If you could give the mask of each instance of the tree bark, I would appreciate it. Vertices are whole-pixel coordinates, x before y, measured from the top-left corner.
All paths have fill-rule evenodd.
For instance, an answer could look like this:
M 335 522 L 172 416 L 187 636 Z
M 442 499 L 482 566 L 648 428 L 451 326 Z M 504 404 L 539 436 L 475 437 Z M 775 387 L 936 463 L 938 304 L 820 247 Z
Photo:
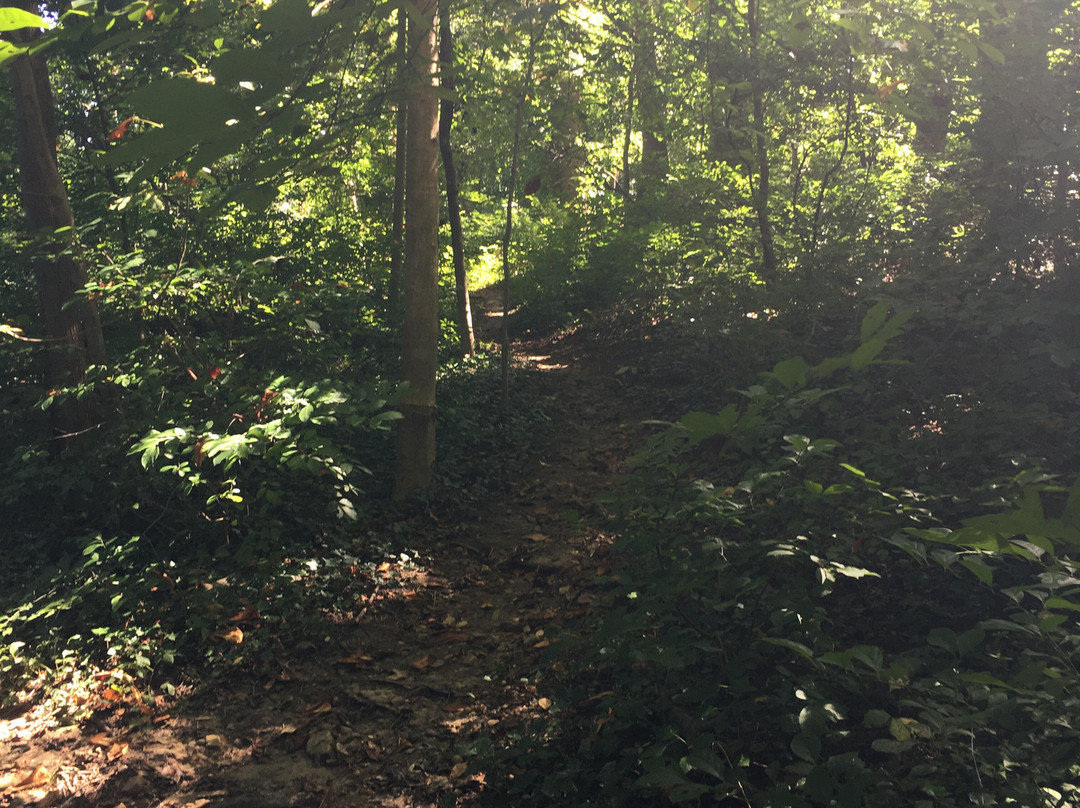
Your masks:
M 771 183 L 764 92 L 761 76 L 759 47 L 760 41 L 759 0 L 748 0 L 747 20 L 754 77 L 751 81 L 755 156 L 757 164 L 758 184 L 753 198 L 759 229 L 762 252 L 762 275 L 767 282 L 776 279 L 778 263 L 775 253 L 773 230 L 769 209 L 770 205 Z
M 85 268 L 72 253 L 74 220 L 68 197 L 56 160 L 57 128 L 48 70 L 42 55 L 20 56 L 10 64 L 22 204 L 30 232 L 38 238 L 35 271 L 39 313 L 47 345 L 44 380 L 50 391 L 73 387 L 84 381 L 88 365 L 104 361 L 104 342 L 97 309 L 87 297 L 76 295 L 87 283 Z M 91 396 L 67 396 L 49 407 L 57 450 L 62 449 L 94 425 Z M 12 38 L 20 43 L 33 40 L 38 32 L 16 31 Z M 4 4 L 32 12 L 37 9 L 31 1 Z
M 455 90 L 453 37 L 450 20 L 450 7 L 452 0 L 442 0 L 440 12 L 439 57 L 441 65 L 442 85 L 446 93 L 440 103 L 439 126 L 439 143 L 446 182 L 446 192 L 451 238 L 455 282 L 456 320 L 461 356 L 471 356 L 476 352 L 465 260 L 463 232 L 460 208 L 458 182 L 451 141 L 451 132 L 455 103 L 451 96 Z
M 437 125 L 438 101 L 435 95 L 437 0 L 416 0 L 415 4 L 423 23 L 412 19 L 409 26 L 409 46 L 411 69 L 408 108 L 406 191 L 406 219 L 403 273 L 404 310 L 403 325 L 402 376 L 408 387 L 400 405 L 403 417 L 397 424 L 397 462 L 394 498 L 400 500 L 414 493 L 429 495 L 431 487 L 435 454 L 435 388 L 439 325 L 438 292 L 438 222 L 439 206 Z
M 651 4 L 645 1 L 636 7 L 634 22 L 636 48 L 634 69 L 637 81 L 638 111 L 642 135 L 642 150 L 639 183 L 637 190 L 638 200 L 645 203 L 644 217 L 649 220 L 657 214 L 662 188 L 665 183 L 669 167 L 666 137 L 667 123 L 667 109 L 666 100 L 660 83 L 656 39 L 656 22 Z
M 510 249 L 513 227 L 513 212 L 520 161 L 520 144 L 526 103 L 532 84 L 532 79 L 538 41 L 546 25 L 545 17 L 538 32 L 530 26 L 529 51 L 523 82 L 516 106 L 510 170 L 508 184 L 502 247 L 503 266 L 502 285 L 501 358 L 502 410 L 507 413 L 509 406 L 509 377 L 510 355 L 509 318 L 511 303 L 511 276 Z
M 388 310 L 397 315 L 401 302 L 403 253 L 404 249 L 405 197 L 407 140 L 407 101 L 403 98 L 398 101 L 395 117 L 396 130 L 395 149 L 395 168 L 393 194 L 391 243 L 391 262 L 389 283 L 387 293 Z M 397 43 L 400 71 L 403 76 L 407 74 L 408 66 L 407 18 L 405 8 L 398 8 L 397 13 Z

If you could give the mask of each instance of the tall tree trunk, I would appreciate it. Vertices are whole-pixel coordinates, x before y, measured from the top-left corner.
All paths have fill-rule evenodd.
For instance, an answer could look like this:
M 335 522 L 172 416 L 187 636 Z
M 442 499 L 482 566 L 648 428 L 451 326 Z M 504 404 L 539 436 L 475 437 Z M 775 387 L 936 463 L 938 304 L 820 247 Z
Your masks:
M 44 382 L 52 390 L 73 386 L 83 382 L 89 364 L 104 362 L 104 341 L 96 307 L 86 297 L 76 295 L 87 283 L 85 268 L 72 253 L 74 220 L 64 183 L 60 177 L 56 155 L 57 134 L 55 112 L 47 67 L 42 55 L 17 57 L 11 65 L 17 149 L 22 203 L 30 232 L 38 238 L 35 272 L 39 312 L 47 345 Z M 94 426 L 91 396 L 66 398 L 50 407 L 53 428 L 59 450 Z M 12 38 L 25 43 L 37 37 L 37 31 L 17 31 Z M 36 5 L 26 0 L 4 4 L 35 13 Z
M 761 76 L 759 10 L 759 0 L 749 0 L 747 18 L 752 62 L 754 74 L 751 84 L 753 111 L 755 157 L 757 164 L 758 181 L 754 201 L 759 229 L 762 252 L 762 274 L 767 281 L 775 279 L 778 267 L 775 251 L 773 232 L 769 209 L 770 203 L 770 166 L 768 152 L 767 125 L 763 84 Z
M 438 102 L 434 89 L 437 63 L 436 32 L 437 0 L 414 0 L 420 18 L 409 21 L 409 48 L 411 67 L 408 113 L 405 246 L 403 269 L 404 314 L 403 325 L 402 376 L 408 388 L 400 406 L 403 416 L 397 427 L 397 462 L 394 497 L 399 500 L 416 492 L 426 495 L 430 492 L 435 456 L 435 388 L 439 324 L 438 293 L 438 220 L 439 208 L 437 122 Z
M 532 84 L 532 78 L 538 40 L 542 34 L 546 21 L 545 17 L 539 32 L 530 25 L 529 50 L 523 82 L 516 106 L 510 170 L 508 181 L 504 231 L 502 241 L 503 274 L 502 279 L 501 366 L 502 406 L 504 413 L 509 409 L 509 373 L 510 357 L 509 316 L 511 304 L 511 276 L 510 249 L 513 227 L 513 211 L 520 160 L 520 142 L 526 103 Z
M 667 122 L 667 111 L 665 98 L 659 80 L 659 69 L 656 52 L 656 22 L 650 1 L 635 5 L 634 25 L 637 47 L 635 57 L 635 71 L 637 75 L 639 120 L 642 134 L 642 149 L 641 168 L 638 189 L 638 199 L 646 204 L 645 216 L 651 218 L 657 213 L 656 206 L 668 172 L 668 154 L 666 138 Z
M 455 281 L 456 319 L 461 355 L 470 356 L 476 352 L 465 260 L 463 230 L 460 211 L 458 182 L 451 143 L 451 132 L 455 103 L 452 97 L 456 88 L 454 72 L 454 52 L 450 16 L 450 7 L 452 0 L 441 0 L 439 55 L 441 66 L 442 83 L 445 93 L 440 103 L 439 128 L 439 143 L 446 182 L 446 195 L 450 227 Z
M 395 150 L 395 168 L 393 194 L 391 246 L 391 262 L 389 284 L 387 293 L 389 311 L 397 314 L 401 301 L 403 252 L 404 248 L 405 197 L 407 140 L 407 102 L 403 96 L 398 102 L 395 118 L 396 129 Z M 407 75 L 408 64 L 407 17 L 405 8 L 397 8 L 397 45 L 399 61 L 399 70 L 402 76 Z

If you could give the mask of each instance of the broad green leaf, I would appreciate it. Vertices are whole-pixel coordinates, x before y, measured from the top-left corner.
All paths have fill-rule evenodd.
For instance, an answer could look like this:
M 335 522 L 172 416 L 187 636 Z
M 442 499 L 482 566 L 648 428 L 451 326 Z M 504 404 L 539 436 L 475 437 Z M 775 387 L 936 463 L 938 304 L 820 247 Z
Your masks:
M 792 357 L 776 364 L 770 373 L 762 374 L 773 377 L 783 386 L 789 390 L 805 385 L 810 367 L 802 357 Z
M 1054 596 L 1047 599 L 1044 604 L 1045 608 L 1052 609 L 1063 609 L 1076 612 L 1080 612 L 1080 604 L 1077 604 L 1058 596 Z
M 975 556 L 966 556 L 960 560 L 960 563 L 971 572 L 984 584 L 988 586 L 993 586 L 993 571 L 982 559 Z
M 1007 61 L 1003 52 L 994 46 L 984 41 L 977 41 L 977 46 L 979 51 L 993 62 L 1003 65 Z
M 697 411 L 685 414 L 678 423 L 688 431 L 691 445 L 696 445 L 707 439 L 718 435 L 723 436 L 730 435 L 739 420 L 740 414 L 735 405 L 730 404 L 718 413 L 714 414 Z
M 0 8 L 0 31 L 10 31 L 31 28 L 37 28 L 42 29 L 47 27 L 46 23 L 39 15 L 31 13 L 22 9 L 4 6 Z
M 862 321 L 860 331 L 860 343 L 865 343 L 874 335 L 875 335 L 887 319 L 889 307 L 885 302 L 878 302 L 867 312 Z
M 16 46 L 13 44 L 0 39 L 0 68 L 6 67 L 7 63 L 26 52 L 26 48 Z
M 809 660 L 814 660 L 815 656 L 810 648 L 801 643 L 784 638 L 766 637 L 762 640 L 770 644 L 789 649 L 804 657 Z

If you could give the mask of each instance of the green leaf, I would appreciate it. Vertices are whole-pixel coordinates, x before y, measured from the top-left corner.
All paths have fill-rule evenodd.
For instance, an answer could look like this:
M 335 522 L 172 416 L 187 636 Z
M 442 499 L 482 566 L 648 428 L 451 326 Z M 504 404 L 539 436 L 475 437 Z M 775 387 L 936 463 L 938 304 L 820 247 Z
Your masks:
M 866 343 L 881 327 L 885 322 L 888 316 L 889 305 L 884 302 L 878 302 L 867 312 L 862 321 L 860 331 L 860 343 Z
M 28 28 L 36 28 L 43 29 L 48 26 L 39 15 L 31 13 L 22 9 L 4 6 L 0 8 L 0 31 L 10 31 Z
M 1003 52 L 994 46 L 984 41 L 977 41 L 976 45 L 978 49 L 985 56 L 995 63 L 1003 65 L 1007 61 Z
M 771 372 L 767 372 L 762 375 L 774 378 L 786 389 L 791 390 L 805 385 L 810 367 L 802 357 L 792 357 L 776 364 Z
M 984 584 L 993 587 L 993 570 L 980 558 L 976 556 L 966 556 L 960 560 L 961 565 L 971 572 Z
M 792 738 L 790 745 L 793 752 L 799 757 L 811 763 L 816 761 L 820 752 L 821 741 L 818 735 L 807 733 L 801 733 Z
M 912 748 L 914 742 L 910 740 L 902 741 L 881 738 L 873 740 L 871 747 L 873 750 L 889 754 L 898 755 Z
M 789 649 L 804 657 L 809 660 L 814 660 L 815 656 L 810 648 L 801 643 L 784 638 L 766 637 L 762 640 L 770 644 Z
M 689 432 L 690 445 L 694 446 L 711 437 L 730 435 L 739 421 L 740 413 L 734 404 L 730 404 L 718 413 L 714 414 L 697 411 L 688 413 L 682 417 L 678 423 Z

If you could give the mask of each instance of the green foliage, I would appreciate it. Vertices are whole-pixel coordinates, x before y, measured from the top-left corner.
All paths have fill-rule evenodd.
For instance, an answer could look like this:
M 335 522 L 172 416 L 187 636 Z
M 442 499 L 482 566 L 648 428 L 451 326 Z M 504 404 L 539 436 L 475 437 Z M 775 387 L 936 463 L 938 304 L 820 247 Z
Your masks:
M 782 361 L 745 392 L 746 404 L 687 414 L 647 440 L 616 503 L 622 530 L 610 601 L 596 630 L 564 637 L 560 658 L 571 670 L 552 718 L 499 752 L 516 769 L 511 796 L 521 804 L 631 805 L 656 802 L 705 805 L 1063 805 L 1080 786 L 1070 748 L 1080 714 L 1080 677 L 1073 665 L 1078 581 L 1067 551 L 1075 542 L 1078 489 L 1061 490 L 1031 472 L 997 491 L 1018 504 L 998 514 L 971 517 L 953 534 L 941 528 L 934 512 L 947 510 L 945 501 L 905 488 L 887 488 L 844 458 L 844 445 L 799 433 L 830 405 L 856 401 L 861 378 L 870 366 L 885 369 L 881 354 L 912 313 L 892 315 L 879 303 L 862 320 L 859 348 L 812 366 L 800 357 Z M 1055 516 L 1047 516 L 1041 497 L 1062 493 Z M 835 388 L 816 386 L 843 374 L 849 379 Z M 1015 583 L 999 590 L 990 587 L 1004 576 Z

